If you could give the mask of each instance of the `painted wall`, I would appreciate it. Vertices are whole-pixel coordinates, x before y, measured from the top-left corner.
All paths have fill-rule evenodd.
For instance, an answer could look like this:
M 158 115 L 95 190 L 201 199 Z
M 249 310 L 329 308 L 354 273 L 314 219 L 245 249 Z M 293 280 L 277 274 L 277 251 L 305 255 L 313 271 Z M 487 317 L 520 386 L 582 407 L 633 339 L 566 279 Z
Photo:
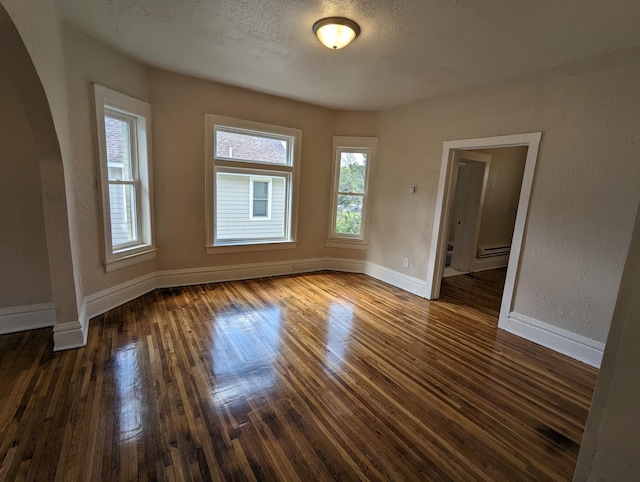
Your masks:
M 378 130 L 378 113 L 370 111 L 336 111 L 334 118 L 334 135 L 339 136 L 349 136 L 372 137 L 377 136 Z
M 543 130 L 544 134 L 534 187 L 520 278 L 515 294 L 515 309 L 520 313 L 602 342 L 605 338 L 631 230 L 628 206 L 639 200 L 640 166 L 632 161 L 639 153 L 633 127 L 638 124 L 640 96 L 633 80 L 640 72 L 640 49 L 624 51 L 544 71 L 529 76 L 417 102 L 379 113 L 335 111 L 154 69 L 150 69 L 66 27 L 64 31 L 74 147 L 74 168 L 82 241 L 82 263 L 87 295 L 154 271 L 328 256 L 358 257 L 414 277 L 425 279 L 443 140 Z M 300 128 L 303 132 L 298 249 L 207 256 L 204 249 L 203 116 L 205 112 Z M 152 103 L 156 194 L 156 223 L 159 252 L 157 260 L 106 275 L 102 273 L 97 191 L 95 187 L 95 152 L 90 85 L 93 80 Z M 372 232 L 369 253 L 325 248 L 330 190 L 331 142 L 332 135 L 372 135 L 379 134 L 378 159 L 373 171 Z M 408 193 L 410 183 L 419 186 L 415 196 Z M 409 268 L 402 268 L 402 258 L 410 257 Z
M 606 340 L 633 223 L 632 210 L 640 200 L 640 146 L 637 129 L 640 124 L 640 89 L 636 86 L 640 73 L 640 49 L 631 49 L 513 79 L 409 104 L 381 112 L 378 124 L 379 139 L 378 164 L 374 178 L 372 212 L 372 237 L 367 260 L 425 280 L 432 232 L 443 141 L 527 132 L 542 131 L 543 136 L 534 183 L 519 277 L 514 300 L 517 312 L 598 341 Z M 419 185 L 416 195 L 407 194 L 410 183 Z M 403 256 L 411 258 L 409 269 L 402 268 Z
M 82 312 L 83 295 L 79 274 L 78 243 L 75 221 L 75 202 L 72 178 L 69 129 L 64 60 L 59 18 L 51 0 L 37 0 L 26 2 L 19 0 L 0 0 L 4 10 L 0 11 L 1 32 L 3 49 L 0 55 L 0 63 L 5 67 L 20 99 L 38 148 L 46 237 L 57 323 L 54 333 L 57 348 L 81 342 L 86 333 L 86 319 Z M 17 29 L 20 39 L 13 34 Z M 5 10 L 10 17 L 7 21 Z
M 527 151 L 527 147 L 511 147 L 509 148 L 478 150 L 480 152 L 492 155 L 488 180 L 478 240 L 478 247 L 491 246 L 507 246 L 511 244 L 523 175 Z
M 4 70 L 0 67 L 0 103 L 3 113 L 0 117 L 0 198 L 0 308 L 51 302 L 53 298 L 49 268 L 42 201 L 42 192 L 37 151 L 26 116 L 17 95 Z
M 77 214 L 81 243 L 82 275 L 86 296 L 158 270 L 178 269 L 329 256 L 363 259 L 364 251 L 326 248 L 330 187 L 332 135 L 355 135 L 376 136 L 378 113 L 335 111 L 147 67 L 63 23 L 63 32 L 72 136 L 74 181 L 77 199 Z M 298 223 L 298 248 L 293 250 L 215 255 L 205 254 L 204 189 L 204 112 L 302 129 L 302 153 Z M 105 274 L 102 262 L 102 233 L 100 197 L 97 187 L 97 156 L 92 81 L 152 104 L 152 118 L 156 237 L 159 250 L 157 259 Z
M 638 368 L 640 364 L 640 353 L 638 349 L 640 342 L 640 262 L 640 211 L 637 212 L 634 232 L 627 259 L 596 388 L 582 442 L 574 478 L 575 482 L 608 480 L 615 481 L 640 480 L 640 465 L 638 461 L 640 442 L 640 415 L 638 408 L 640 401 L 640 384 L 638 384 Z
M 335 111 L 334 118 L 334 131 L 332 135 L 341 136 L 378 137 L 378 113 L 370 111 Z M 367 257 L 365 250 L 343 248 L 327 247 L 326 252 L 327 256 L 335 258 L 342 258 L 354 260 L 363 260 Z M 331 183 L 328 183 L 325 195 L 329 207 L 331 202 Z M 375 173 L 377 158 L 370 166 L 371 173 Z M 325 231 L 325 240 L 328 235 L 330 228 L 328 224 L 324 227 Z M 330 156 L 334 155 L 330 152 Z
M 72 134 L 73 172 L 77 206 L 77 219 L 83 282 L 86 296 L 155 271 L 154 260 L 106 273 L 103 266 L 104 249 L 101 198 L 98 182 L 98 155 L 94 100 L 92 83 L 97 83 L 144 101 L 149 102 L 149 77 L 147 67 L 123 55 L 63 23 L 62 29 L 65 53 L 69 103 L 69 118 Z
M 158 237 L 158 270 L 164 270 L 296 259 L 312 258 L 325 255 L 325 247 L 331 165 L 331 149 L 334 124 L 334 112 L 327 109 L 151 68 L 150 94 L 153 111 L 153 147 L 154 153 L 156 230 Z M 302 153 L 300 169 L 300 187 L 297 249 L 277 251 L 207 255 L 205 251 L 204 113 L 213 114 L 302 129 Z

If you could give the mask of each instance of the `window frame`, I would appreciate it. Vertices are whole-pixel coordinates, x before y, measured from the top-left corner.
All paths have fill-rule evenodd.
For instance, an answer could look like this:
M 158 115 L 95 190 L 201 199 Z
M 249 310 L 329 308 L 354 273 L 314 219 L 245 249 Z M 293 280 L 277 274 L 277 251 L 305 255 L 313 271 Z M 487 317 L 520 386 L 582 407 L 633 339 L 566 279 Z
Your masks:
M 98 155 L 98 178 L 100 185 L 103 227 L 104 266 L 106 273 L 155 258 L 156 251 L 153 221 L 153 198 L 151 142 L 151 105 L 98 84 L 93 84 L 95 106 Z M 106 131 L 106 115 L 129 123 L 130 129 L 131 181 L 113 181 L 109 180 Z M 112 232 L 110 193 L 109 188 L 113 185 L 132 185 L 134 201 L 132 208 L 132 214 L 135 218 L 136 239 L 131 242 L 114 246 Z
M 249 221 L 271 221 L 272 196 L 272 184 L 273 178 L 268 178 L 257 176 L 250 176 L 249 211 Z M 255 182 L 267 182 L 267 195 L 266 199 L 257 199 L 260 201 L 267 200 L 267 206 L 266 215 L 262 216 L 257 216 L 254 214 L 255 188 Z
M 112 247 L 114 251 L 120 251 L 135 247 L 140 244 L 140 234 L 143 232 L 141 216 L 138 215 L 141 209 L 141 200 L 139 194 L 141 187 L 139 172 L 137 122 L 137 117 L 104 106 L 105 118 L 108 116 L 127 123 L 129 126 L 131 138 L 130 139 L 130 148 L 131 180 L 127 180 L 111 181 L 108 171 L 110 166 L 107 158 L 107 173 L 106 177 L 107 191 L 110 199 L 110 190 L 111 186 L 133 186 L 133 204 L 135 207 L 132 211 L 132 217 L 136 220 L 133 224 L 135 232 L 135 239 L 131 242 L 114 245 L 112 239 Z
M 328 235 L 326 245 L 329 247 L 359 249 L 366 249 L 368 245 L 368 218 L 370 210 L 370 182 L 375 163 L 375 158 L 377 147 L 377 137 L 333 136 L 333 157 L 332 170 L 331 209 L 329 218 Z M 367 158 L 363 193 L 348 193 L 362 196 L 361 234 L 336 233 L 338 205 L 339 185 L 341 154 L 344 152 L 367 153 Z
M 238 252 L 272 250 L 291 249 L 296 247 L 299 182 L 299 168 L 301 156 L 301 147 L 302 133 L 300 129 L 257 122 L 206 113 L 205 118 L 205 250 L 207 254 L 221 254 Z M 217 240 L 217 192 L 216 188 L 217 174 L 225 172 L 249 175 L 250 185 L 250 223 L 253 209 L 252 197 L 253 179 L 264 180 L 270 176 L 279 175 L 285 177 L 285 232 L 284 237 L 263 239 L 249 238 L 229 240 Z M 225 132 L 234 132 L 287 141 L 287 163 L 273 163 L 265 161 L 246 160 L 216 155 L 216 134 L 218 130 Z M 269 182 L 269 218 L 271 220 L 272 182 Z M 265 221 L 264 217 L 254 219 Z

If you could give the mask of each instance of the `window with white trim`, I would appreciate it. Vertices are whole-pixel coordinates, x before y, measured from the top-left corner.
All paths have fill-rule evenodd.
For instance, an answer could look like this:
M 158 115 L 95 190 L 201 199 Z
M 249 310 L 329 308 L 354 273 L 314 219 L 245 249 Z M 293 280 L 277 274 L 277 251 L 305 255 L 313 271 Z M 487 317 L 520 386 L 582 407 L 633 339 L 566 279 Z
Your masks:
M 335 136 L 333 146 L 334 160 L 333 167 L 332 212 L 330 219 L 328 245 L 336 247 L 366 245 L 367 239 L 367 219 L 369 208 L 368 186 L 370 174 L 377 143 L 377 138 L 369 137 L 347 137 Z
M 271 207 L 272 185 L 272 178 L 259 178 L 251 177 L 250 196 L 250 220 L 271 220 Z
M 301 130 L 206 114 L 205 118 L 206 140 L 206 210 L 207 234 L 206 245 L 208 253 L 262 249 L 281 249 L 295 246 L 297 175 L 300 151 Z
M 153 237 L 150 135 L 151 105 L 94 83 L 98 145 L 99 173 L 102 197 L 104 237 L 104 262 L 106 271 L 110 271 L 154 258 L 156 250 Z

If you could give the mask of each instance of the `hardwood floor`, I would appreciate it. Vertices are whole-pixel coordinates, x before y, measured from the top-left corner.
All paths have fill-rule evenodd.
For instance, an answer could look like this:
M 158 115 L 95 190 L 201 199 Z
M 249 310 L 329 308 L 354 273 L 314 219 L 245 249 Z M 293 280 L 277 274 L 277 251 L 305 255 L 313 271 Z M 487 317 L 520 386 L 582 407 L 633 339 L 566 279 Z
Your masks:
M 0 336 L 0 480 L 361 480 L 571 480 L 596 377 L 596 370 L 495 328 L 503 275 L 489 272 L 444 281 L 441 301 L 429 302 L 363 275 L 326 272 L 306 275 L 224 283 L 155 291 L 91 321 L 87 347 L 53 354 L 50 329 Z

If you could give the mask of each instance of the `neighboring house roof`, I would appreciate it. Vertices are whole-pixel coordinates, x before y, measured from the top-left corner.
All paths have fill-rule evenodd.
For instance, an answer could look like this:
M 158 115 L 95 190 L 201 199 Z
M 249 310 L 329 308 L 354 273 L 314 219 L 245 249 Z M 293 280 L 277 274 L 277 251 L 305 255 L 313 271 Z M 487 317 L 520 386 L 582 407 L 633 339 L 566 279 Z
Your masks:
M 285 142 L 280 140 L 249 135 L 245 134 L 231 133 L 218 130 L 216 140 L 216 154 L 221 156 L 242 159 L 267 162 L 282 163 L 286 163 L 286 147 Z

